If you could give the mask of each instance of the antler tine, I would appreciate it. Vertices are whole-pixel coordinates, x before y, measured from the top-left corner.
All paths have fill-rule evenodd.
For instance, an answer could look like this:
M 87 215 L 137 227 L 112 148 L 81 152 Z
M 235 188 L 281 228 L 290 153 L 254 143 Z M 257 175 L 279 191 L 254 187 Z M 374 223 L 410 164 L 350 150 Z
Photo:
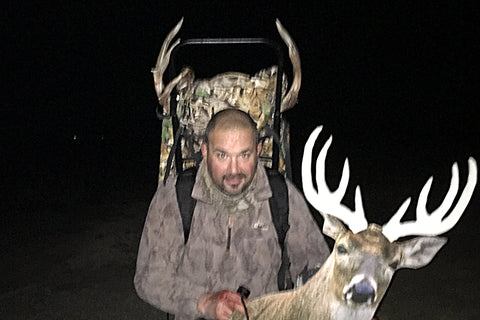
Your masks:
M 160 102 L 163 105 L 164 109 L 168 109 L 170 105 L 163 103 L 163 98 L 165 86 L 163 82 L 163 75 L 169 63 L 171 53 L 174 48 L 180 43 L 180 39 L 178 39 L 170 46 L 171 41 L 176 35 L 180 29 L 183 23 L 183 16 L 177 24 L 170 32 L 165 39 L 163 43 L 157 59 L 156 66 L 150 71 L 153 73 L 155 89 Z M 170 93 L 168 91 L 168 96 Z
M 431 176 L 422 189 L 420 193 L 416 211 L 416 220 L 412 221 L 400 222 L 409 204 L 409 199 L 405 202 L 399 210 L 388 223 L 383 226 L 383 233 L 391 242 L 401 237 L 412 235 L 416 235 L 433 236 L 442 234 L 454 227 L 462 215 L 468 204 L 471 198 L 477 182 L 477 165 L 475 159 L 471 157 L 468 160 L 468 165 L 469 171 L 466 185 L 457 203 L 446 218 L 445 216 L 451 208 L 459 189 L 459 172 L 457 162 L 452 165 L 452 176 L 449 189 L 441 205 L 432 213 L 427 212 L 426 205 L 433 180 Z
M 337 190 L 331 191 L 326 183 L 325 172 L 325 162 L 327 153 L 332 141 L 332 137 L 330 137 L 321 150 L 316 162 L 316 174 L 317 192 L 313 185 L 311 170 L 311 159 L 315 142 L 323 127 L 317 127 L 312 133 L 307 141 L 302 162 L 302 180 L 303 190 L 306 198 L 312 205 L 316 209 L 322 214 L 328 214 L 336 217 L 348 225 L 351 231 L 356 233 L 367 228 L 368 224 L 364 213 L 361 196 L 360 188 L 356 187 L 355 200 L 356 211 L 353 211 L 341 203 L 347 189 L 349 178 L 349 168 L 348 159 L 345 160 L 341 179 Z

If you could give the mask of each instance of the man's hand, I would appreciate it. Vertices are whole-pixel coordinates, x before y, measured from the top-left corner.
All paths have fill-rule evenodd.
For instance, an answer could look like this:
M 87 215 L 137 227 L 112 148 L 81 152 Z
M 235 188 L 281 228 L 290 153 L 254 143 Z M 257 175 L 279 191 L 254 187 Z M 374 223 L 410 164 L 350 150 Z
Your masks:
M 212 319 L 225 320 L 230 317 L 234 310 L 241 311 L 239 312 L 244 313 L 244 309 L 242 304 L 240 295 L 237 294 L 228 290 L 218 291 L 220 292 L 211 293 L 207 293 L 203 294 L 199 301 L 198 306 L 198 310 L 206 317 Z

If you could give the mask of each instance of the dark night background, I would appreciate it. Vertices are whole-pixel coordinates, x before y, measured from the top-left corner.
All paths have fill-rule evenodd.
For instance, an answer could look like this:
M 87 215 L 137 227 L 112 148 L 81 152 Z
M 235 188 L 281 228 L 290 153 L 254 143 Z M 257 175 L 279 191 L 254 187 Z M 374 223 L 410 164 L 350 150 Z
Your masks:
M 335 137 L 328 161 L 329 181 L 334 186 L 345 157 L 349 158 L 352 177 L 345 203 L 352 204 L 353 185 L 361 184 L 367 219 L 384 224 L 406 197 L 413 196 L 413 204 L 407 215 L 413 219 L 415 200 L 428 177 L 435 175 L 429 209 L 437 207 L 448 187 L 452 163 L 459 162 L 462 187 L 466 176 L 466 161 L 470 155 L 480 161 L 479 62 L 479 5 L 474 2 L 407 2 L 399 4 L 305 3 L 283 3 L 205 1 L 93 2 L 80 1 L 20 2 L 8 1 L 2 12 L 3 89 L 1 115 L 1 242 L 6 245 L 0 265 L 3 280 L 0 301 L 10 301 L 28 278 L 18 274 L 22 267 L 34 274 L 40 272 L 28 262 L 12 262 L 10 252 L 34 252 L 37 244 L 81 232 L 92 222 L 119 215 L 113 208 L 139 203 L 133 210 L 138 226 L 131 235 L 137 242 L 149 201 L 156 187 L 161 125 L 155 114 L 157 102 L 150 70 L 155 64 L 163 38 L 183 15 L 184 23 L 179 35 L 182 39 L 206 37 L 265 37 L 281 42 L 275 27 L 275 18 L 279 18 L 294 39 L 300 51 L 303 76 L 298 105 L 284 115 L 290 123 L 294 182 L 301 186 L 299 174 L 303 146 L 310 132 L 318 125 L 324 125 L 325 132 Z M 479 273 L 477 265 L 480 240 L 478 235 L 479 193 L 478 188 L 458 225 L 446 235 L 451 240 L 430 266 L 419 271 L 399 271 L 382 307 L 388 311 L 383 319 L 452 319 L 448 311 L 462 319 L 478 318 Z M 218 50 L 192 53 L 198 61 L 197 78 L 229 70 L 256 72 L 257 65 L 268 68 L 271 58 L 264 52 Z M 130 310 L 136 310 L 135 317 L 147 319 L 152 310 L 147 306 L 138 308 L 131 305 L 143 303 L 130 291 Z M 92 314 L 73 318 L 112 318 L 93 308 Z M 430 316 L 430 307 L 445 316 Z M 1 310 L 10 318 L 9 307 L 4 304 Z M 125 311 L 123 318 L 133 318 Z M 17 270 L 13 277 L 7 272 Z M 408 288 L 408 280 L 415 282 Z

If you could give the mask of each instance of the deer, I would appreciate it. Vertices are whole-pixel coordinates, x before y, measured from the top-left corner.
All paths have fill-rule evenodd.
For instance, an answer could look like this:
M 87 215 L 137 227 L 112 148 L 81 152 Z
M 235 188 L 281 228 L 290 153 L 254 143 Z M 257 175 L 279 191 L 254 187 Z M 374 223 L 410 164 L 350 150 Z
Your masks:
M 345 160 L 338 188 L 332 191 L 326 183 L 325 172 L 325 160 L 332 141 L 331 135 L 319 153 L 316 163 L 316 189 L 313 183 L 312 172 L 312 163 L 313 147 L 322 129 L 321 125 L 312 132 L 306 143 L 302 163 L 302 184 L 305 197 L 310 203 L 324 218 L 323 233 L 335 241 L 331 254 L 322 266 L 304 285 L 288 291 L 270 294 L 247 301 L 245 307 L 247 317 L 253 320 L 281 319 L 322 320 L 369 320 L 373 317 L 391 282 L 394 273 L 401 268 L 417 269 L 428 265 L 439 251 L 446 244 L 447 239 L 439 236 L 455 226 L 465 210 L 471 198 L 477 182 L 477 164 L 473 157 L 468 158 L 468 177 L 462 193 L 457 197 L 459 189 L 459 172 L 457 162 L 452 167 L 452 175 L 449 188 L 443 201 L 437 209 L 429 214 L 426 205 L 433 179 L 431 176 L 420 192 L 417 204 L 415 221 L 401 221 L 409 206 L 411 199 L 406 199 L 389 221 L 383 227 L 366 221 L 359 185 L 355 188 L 354 211 L 342 203 L 349 181 L 349 169 L 348 158 Z M 236 310 L 230 318 L 234 320 L 245 319 L 245 315 Z M 408 240 L 396 241 L 406 236 L 417 236 Z

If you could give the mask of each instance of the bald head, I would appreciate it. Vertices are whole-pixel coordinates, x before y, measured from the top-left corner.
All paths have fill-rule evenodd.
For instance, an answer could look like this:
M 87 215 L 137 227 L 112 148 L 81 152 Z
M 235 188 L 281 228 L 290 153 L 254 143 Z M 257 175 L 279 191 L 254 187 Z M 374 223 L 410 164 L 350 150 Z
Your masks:
M 254 142 L 256 146 L 258 143 L 258 133 L 255 122 L 252 119 L 248 114 L 240 110 L 234 109 L 225 109 L 215 114 L 209 122 L 206 128 L 205 133 L 205 142 L 209 142 L 210 135 L 213 130 L 218 129 L 222 131 L 229 130 L 249 130 L 253 133 L 255 140 Z

